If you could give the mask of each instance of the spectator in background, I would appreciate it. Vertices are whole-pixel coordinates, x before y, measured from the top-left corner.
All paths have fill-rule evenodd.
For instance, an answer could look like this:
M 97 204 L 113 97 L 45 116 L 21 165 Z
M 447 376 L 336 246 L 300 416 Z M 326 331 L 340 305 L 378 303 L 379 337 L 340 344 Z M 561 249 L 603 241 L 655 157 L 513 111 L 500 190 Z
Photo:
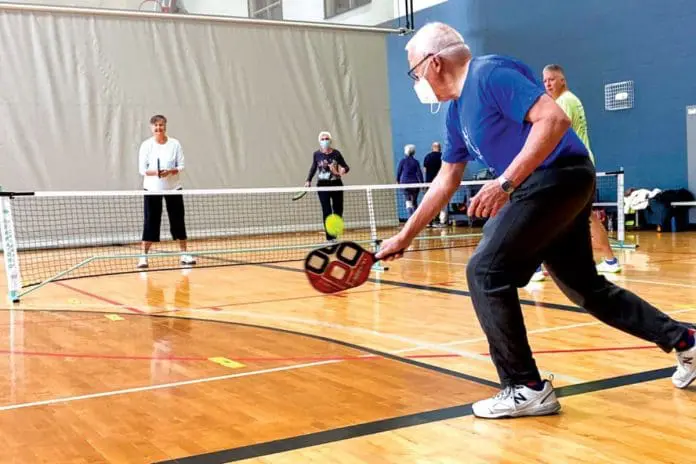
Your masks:
M 433 142 L 431 148 L 432 151 L 425 156 L 423 164 L 425 173 L 425 182 L 430 183 L 435 179 L 442 165 L 441 152 L 441 146 L 439 142 Z M 435 217 L 428 225 L 428 227 L 436 226 L 437 227 L 446 227 L 448 220 L 447 204 L 439 213 L 439 220 L 438 224 Z
M 581 100 L 569 90 L 563 68 L 556 64 L 549 64 L 543 70 L 543 80 L 546 91 L 564 111 L 571 121 L 571 126 L 588 150 L 591 161 L 595 163 L 594 157 L 590 147 L 586 117 Z M 611 248 L 607 232 L 599 218 L 596 211 L 590 217 L 591 236 L 593 247 L 601 253 L 602 260 L 597 266 L 598 272 L 607 273 L 616 273 L 622 270 L 618 260 Z M 543 280 L 543 273 L 539 274 L 542 269 L 537 269 L 531 280 Z
M 415 158 L 415 145 L 409 144 L 404 147 L 404 156 L 399 163 L 397 170 L 397 182 L 400 184 L 412 184 L 423 183 L 423 177 L 420 164 Z M 418 197 L 420 188 L 403 188 L 408 216 L 410 218 L 415 211 L 418 205 Z

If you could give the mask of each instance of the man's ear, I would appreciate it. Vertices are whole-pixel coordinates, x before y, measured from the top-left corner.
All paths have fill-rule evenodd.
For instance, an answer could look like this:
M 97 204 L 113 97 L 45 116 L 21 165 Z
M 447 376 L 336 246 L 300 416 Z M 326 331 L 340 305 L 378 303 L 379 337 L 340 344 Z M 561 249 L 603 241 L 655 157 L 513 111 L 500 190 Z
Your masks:
M 440 56 L 436 56 L 432 58 L 431 59 L 430 67 L 434 68 L 436 72 L 440 73 L 442 68 L 443 63 L 441 58 Z

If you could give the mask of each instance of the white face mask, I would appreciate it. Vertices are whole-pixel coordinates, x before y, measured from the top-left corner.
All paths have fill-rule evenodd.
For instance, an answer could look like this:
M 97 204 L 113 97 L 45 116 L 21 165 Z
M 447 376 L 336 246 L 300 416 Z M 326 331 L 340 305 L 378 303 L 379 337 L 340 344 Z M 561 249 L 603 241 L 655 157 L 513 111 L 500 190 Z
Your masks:
M 430 84 L 425 77 L 429 66 L 429 63 L 423 74 L 418 81 L 414 84 L 414 89 L 421 103 L 431 105 L 431 114 L 436 114 L 440 109 L 440 103 Z M 433 111 L 434 106 L 437 108 Z
M 414 90 L 422 104 L 433 104 L 438 103 L 437 97 L 428 81 L 423 76 L 414 84 Z

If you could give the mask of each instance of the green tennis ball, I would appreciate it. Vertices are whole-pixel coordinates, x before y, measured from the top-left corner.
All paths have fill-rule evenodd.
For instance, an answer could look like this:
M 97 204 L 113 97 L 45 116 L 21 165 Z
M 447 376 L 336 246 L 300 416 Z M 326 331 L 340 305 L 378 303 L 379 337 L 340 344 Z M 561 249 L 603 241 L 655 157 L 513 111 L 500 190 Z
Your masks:
M 343 220 L 340 215 L 335 214 L 331 214 L 326 218 L 325 223 L 326 231 L 331 235 L 337 237 L 342 235 L 344 228 L 344 224 Z

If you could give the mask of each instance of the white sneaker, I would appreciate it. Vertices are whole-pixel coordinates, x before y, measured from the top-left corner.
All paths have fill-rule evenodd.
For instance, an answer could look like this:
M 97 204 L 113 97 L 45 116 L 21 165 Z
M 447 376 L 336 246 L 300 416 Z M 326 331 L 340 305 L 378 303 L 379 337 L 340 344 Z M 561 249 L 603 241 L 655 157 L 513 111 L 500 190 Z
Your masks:
M 196 264 L 196 261 L 193 256 L 189 255 L 182 255 L 180 259 L 180 263 L 183 265 L 191 265 Z
M 540 391 L 534 390 L 524 385 L 518 385 L 507 387 L 492 398 L 480 401 L 473 404 L 473 412 L 476 417 L 493 419 L 509 417 L 538 416 L 553 414 L 558 412 L 561 408 L 556 396 L 552 385 L 550 381 L 544 380 L 544 388 Z
M 142 257 L 138 260 L 137 267 L 137 268 L 142 269 L 147 268 L 148 266 L 148 258 L 146 257 Z
M 545 274 L 543 270 L 541 271 L 536 271 L 533 275 L 530 280 L 530 282 L 537 282 L 544 281 L 545 279 Z
M 696 378 L 696 345 L 690 349 L 682 352 L 677 352 L 677 357 L 678 365 L 676 370 L 672 377 L 673 384 L 678 388 L 682 389 L 688 387 Z
M 596 269 L 597 267 L 597 272 L 602 273 L 617 273 L 621 271 L 621 267 L 618 260 L 613 263 L 609 263 L 604 259 L 601 263 L 597 264 Z

